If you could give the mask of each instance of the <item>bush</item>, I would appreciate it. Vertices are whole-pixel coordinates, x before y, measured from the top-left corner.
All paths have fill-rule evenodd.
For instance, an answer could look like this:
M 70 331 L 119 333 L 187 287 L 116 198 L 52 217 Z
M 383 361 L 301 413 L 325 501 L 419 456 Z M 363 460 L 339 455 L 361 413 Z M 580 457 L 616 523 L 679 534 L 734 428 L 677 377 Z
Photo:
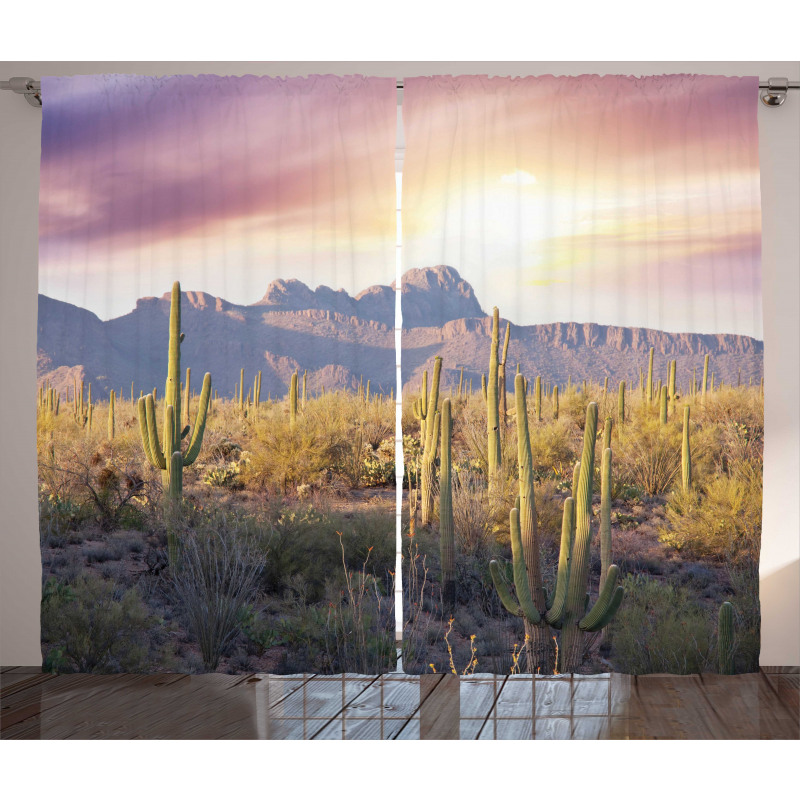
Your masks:
M 141 671 L 147 663 L 147 632 L 153 623 L 135 588 L 123 591 L 117 586 L 96 576 L 82 574 L 70 584 L 61 583 L 52 578 L 44 585 L 41 618 L 42 641 L 46 648 L 45 666 L 55 671 L 69 671 L 107 673 Z
M 624 578 L 625 598 L 608 630 L 611 647 L 611 657 L 618 671 L 635 675 L 653 673 L 691 674 L 708 671 L 714 660 L 714 637 L 715 625 L 701 606 L 690 598 L 686 590 L 644 575 L 629 575 Z
M 681 468 L 681 440 L 682 430 L 673 421 L 663 426 L 651 410 L 645 408 L 636 421 L 627 423 L 616 444 L 614 451 L 615 468 L 622 483 L 632 484 L 640 488 L 649 495 L 660 495 L 665 493 L 679 476 Z
M 255 596 L 262 567 L 260 560 L 244 539 L 224 529 L 185 533 L 180 535 L 178 563 L 172 569 L 171 584 L 173 593 L 180 606 L 190 631 L 199 643 L 204 668 L 209 671 L 216 670 L 220 659 L 239 631 L 239 621 L 242 610 Z
M 704 492 L 680 492 L 673 495 L 666 508 L 667 525 L 659 529 L 659 537 L 663 542 L 688 555 L 699 558 L 710 558 L 740 563 L 744 561 L 757 562 L 760 548 L 762 492 L 762 474 L 759 466 L 740 464 L 732 475 L 719 474 L 706 488 Z

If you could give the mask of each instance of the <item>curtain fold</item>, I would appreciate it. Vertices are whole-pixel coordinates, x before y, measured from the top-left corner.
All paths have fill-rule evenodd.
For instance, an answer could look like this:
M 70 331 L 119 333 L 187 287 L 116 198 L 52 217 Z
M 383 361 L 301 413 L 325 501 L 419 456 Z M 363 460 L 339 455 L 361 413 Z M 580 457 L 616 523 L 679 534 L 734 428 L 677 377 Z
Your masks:
M 650 672 L 756 671 L 759 651 L 758 570 L 763 440 L 763 356 L 760 280 L 760 209 L 756 111 L 757 79 L 682 75 L 644 77 L 586 75 L 577 77 L 438 76 L 406 80 L 403 102 L 406 149 L 403 180 L 403 392 L 408 409 L 406 459 L 411 537 L 403 544 L 411 556 L 420 535 L 438 543 L 439 563 L 427 573 L 427 613 L 411 604 L 406 628 L 407 668 L 413 671 Z M 413 569 L 405 577 L 412 598 L 423 592 Z

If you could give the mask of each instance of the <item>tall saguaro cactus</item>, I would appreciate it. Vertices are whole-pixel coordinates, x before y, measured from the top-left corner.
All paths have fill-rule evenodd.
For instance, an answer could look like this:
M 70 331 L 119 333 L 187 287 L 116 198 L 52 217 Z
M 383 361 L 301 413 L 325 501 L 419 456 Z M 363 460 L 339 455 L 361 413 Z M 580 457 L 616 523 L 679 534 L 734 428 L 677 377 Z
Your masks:
M 704 363 L 702 380 L 701 389 L 701 403 L 705 402 L 707 390 L 709 371 L 709 366 L 710 354 L 705 355 Z
M 624 596 L 623 588 L 617 585 L 619 569 L 611 564 L 605 574 L 603 587 L 594 605 L 587 611 L 588 600 L 587 593 L 591 531 L 590 526 L 595 443 L 597 431 L 597 404 L 592 402 L 587 406 L 583 453 L 580 463 L 575 498 L 567 498 L 564 506 L 560 555 L 555 589 L 544 613 L 535 600 L 537 585 L 534 577 L 530 577 L 525 558 L 520 522 L 522 504 L 510 511 L 510 519 L 515 600 L 497 562 L 490 562 L 490 569 L 499 597 L 509 612 L 521 617 L 532 626 L 541 625 L 543 620 L 561 633 L 558 668 L 562 672 L 572 672 L 580 665 L 583 655 L 583 634 L 599 631 L 612 620 Z
M 682 439 L 682 485 L 683 491 L 689 491 L 692 486 L 692 471 L 690 441 L 690 407 L 687 405 L 684 410 L 683 432 Z
M 108 427 L 108 439 L 113 440 L 115 436 L 115 391 L 111 390 L 109 397 Z
M 451 400 L 446 398 L 442 405 L 440 428 L 441 428 L 439 498 L 440 551 L 444 607 L 449 613 L 454 610 L 456 599 L 455 564 L 455 547 L 452 493 L 451 450 L 452 420 L 451 411 Z
M 654 399 L 653 386 L 653 373 L 654 353 L 654 349 L 652 346 L 649 351 L 647 378 L 646 391 L 646 402 L 652 403 Z
M 211 374 L 206 372 L 203 381 L 197 415 L 188 448 L 185 452 L 181 452 L 181 442 L 190 433 L 190 425 L 180 430 L 181 410 L 180 371 L 180 347 L 185 337 L 181 330 L 181 297 L 180 282 L 174 282 L 172 289 L 169 327 L 168 368 L 165 390 L 162 441 L 159 440 L 155 411 L 155 402 L 153 393 L 138 399 L 138 415 L 143 448 L 150 463 L 162 471 L 162 483 L 170 498 L 176 500 L 180 498 L 182 491 L 182 469 L 194 463 L 201 449 L 211 391 Z M 176 542 L 170 541 L 170 559 L 172 563 L 176 554 Z
M 553 388 L 552 398 L 553 408 L 553 416 L 554 420 L 558 420 L 559 416 L 559 388 L 557 384 Z
M 624 425 L 625 419 L 625 398 L 626 382 L 622 380 L 619 385 L 618 402 L 618 423 L 620 426 Z
M 421 520 L 423 525 L 429 524 L 433 516 L 433 484 L 436 452 L 438 447 L 439 429 L 441 422 L 440 414 L 437 409 L 442 361 L 441 357 L 437 356 L 434 361 L 434 367 L 429 397 L 425 398 L 424 393 L 415 406 L 414 411 L 420 420 L 422 448 L 420 471 L 420 484 L 421 496 L 420 500 Z M 426 381 L 422 381 L 424 389 Z
M 298 398 L 298 374 L 296 370 L 291 376 L 289 396 L 289 402 L 290 424 L 293 428 L 295 425 L 297 420 Z
M 501 451 L 498 386 L 498 375 L 499 363 L 498 358 L 499 336 L 499 308 L 493 307 L 493 315 L 489 372 L 487 382 L 487 434 L 488 444 L 487 453 L 489 493 L 492 497 L 497 493 L 501 464 Z

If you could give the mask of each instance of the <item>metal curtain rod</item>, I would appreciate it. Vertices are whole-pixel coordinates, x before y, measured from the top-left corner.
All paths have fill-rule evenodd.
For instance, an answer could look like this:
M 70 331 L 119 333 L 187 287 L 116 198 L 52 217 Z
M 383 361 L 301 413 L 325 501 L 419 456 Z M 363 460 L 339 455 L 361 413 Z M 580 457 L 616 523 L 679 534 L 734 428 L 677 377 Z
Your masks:
M 785 78 L 771 78 L 765 81 L 759 81 L 760 99 L 767 106 L 772 107 L 781 106 L 785 102 L 789 89 L 795 90 L 800 89 L 800 81 L 790 81 Z M 42 107 L 41 86 L 41 81 L 30 78 L 22 78 L 16 77 L 6 81 L 0 81 L 0 90 L 9 90 L 24 96 L 28 103 L 35 107 Z M 399 80 L 396 85 L 397 89 L 401 91 L 404 87 L 403 81 Z

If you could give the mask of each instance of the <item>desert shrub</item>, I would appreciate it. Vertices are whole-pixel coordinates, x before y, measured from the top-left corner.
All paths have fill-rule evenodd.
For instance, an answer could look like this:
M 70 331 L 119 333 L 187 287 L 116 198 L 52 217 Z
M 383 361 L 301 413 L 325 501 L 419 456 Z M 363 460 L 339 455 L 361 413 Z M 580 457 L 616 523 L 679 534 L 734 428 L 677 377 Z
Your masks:
M 82 574 L 69 584 L 59 582 L 52 577 L 44 584 L 41 617 L 42 642 L 46 649 L 45 666 L 56 671 L 99 672 L 139 672 L 145 667 L 148 653 L 148 631 L 153 623 L 135 588 L 124 591 L 119 587 L 96 576 Z
M 199 643 L 205 670 L 212 671 L 216 669 L 220 659 L 239 631 L 239 620 L 242 610 L 255 596 L 262 567 L 261 560 L 245 539 L 224 529 L 184 532 L 180 538 L 178 562 L 171 575 L 171 588 L 186 620 L 189 630 Z
M 666 507 L 666 524 L 658 530 L 661 541 L 691 556 L 736 562 L 757 561 L 760 545 L 762 493 L 762 473 L 760 467 L 741 462 L 731 475 L 720 474 L 701 492 L 675 492 Z
M 357 569 L 368 557 L 372 573 L 384 584 L 394 564 L 394 518 L 382 512 L 365 512 L 348 518 L 339 514 L 320 512 L 312 506 L 305 505 L 279 510 L 259 528 L 258 545 L 265 559 L 261 585 L 268 592 L 281 593 L 292 589 L 292 579 L 302 582 L 304 597 L 309 602 L 317 602 L 324 597 L 326 583 L 330 580 L 342 580 L 342 554 L 340 542 L 344 545 L 346 569 Z
M 611 647 L 611 657 L 618 671 L 634 675 L 665 672 L 679 674 L 707 672 L 713 663 L 715 626 L 703 608 L 691 598 L 686 589 L 643 575 L 629 575 L 624 578 L 625 598 L 608 630 Z
M 493 540 L 493 516 L 488 499 L 485 479 L 482 476 L 468 470 L 460 469 L 454 473 L 452 483 L 452 501 L 455 539 L 457 552 L 473 557 L 485 557 Z
M 557 475 L 559 470 L 571 467 L 578 455 L 575 446 L 575 427 L 568 420 L 561 419 L 545 424 L 531 424 L 529 429 L 533 468 L 538 479 L 552 478 Z M 516 430 L 512 436 L 516 447 Z
M 375 448 L 369 441 L 365 445 L 363 472 L 363 481 L 365 485 L 372 486 L 393 485 L 395 481 L 395 446 L 393 438 L 382 439 Z
M 614 462 L 619 478 L 622 482 L 636 486 L 649 495 L 659 495 L 665 493 L 679 476 L 681 467 L 681 430 L 674 422 L 661 426 L 657 416 L 648 408 L 636 420 L 625 425 L 624 434 L 620 436 L 614 451 Z
M 262 612 L 258 611 L 254 606 L 249 604 L 243 606 L 240 610 L 238 622 L 241 632 L 247 640 L 249 646 L 256 655 L 260 656 L 281 641 L 275 628 Z

